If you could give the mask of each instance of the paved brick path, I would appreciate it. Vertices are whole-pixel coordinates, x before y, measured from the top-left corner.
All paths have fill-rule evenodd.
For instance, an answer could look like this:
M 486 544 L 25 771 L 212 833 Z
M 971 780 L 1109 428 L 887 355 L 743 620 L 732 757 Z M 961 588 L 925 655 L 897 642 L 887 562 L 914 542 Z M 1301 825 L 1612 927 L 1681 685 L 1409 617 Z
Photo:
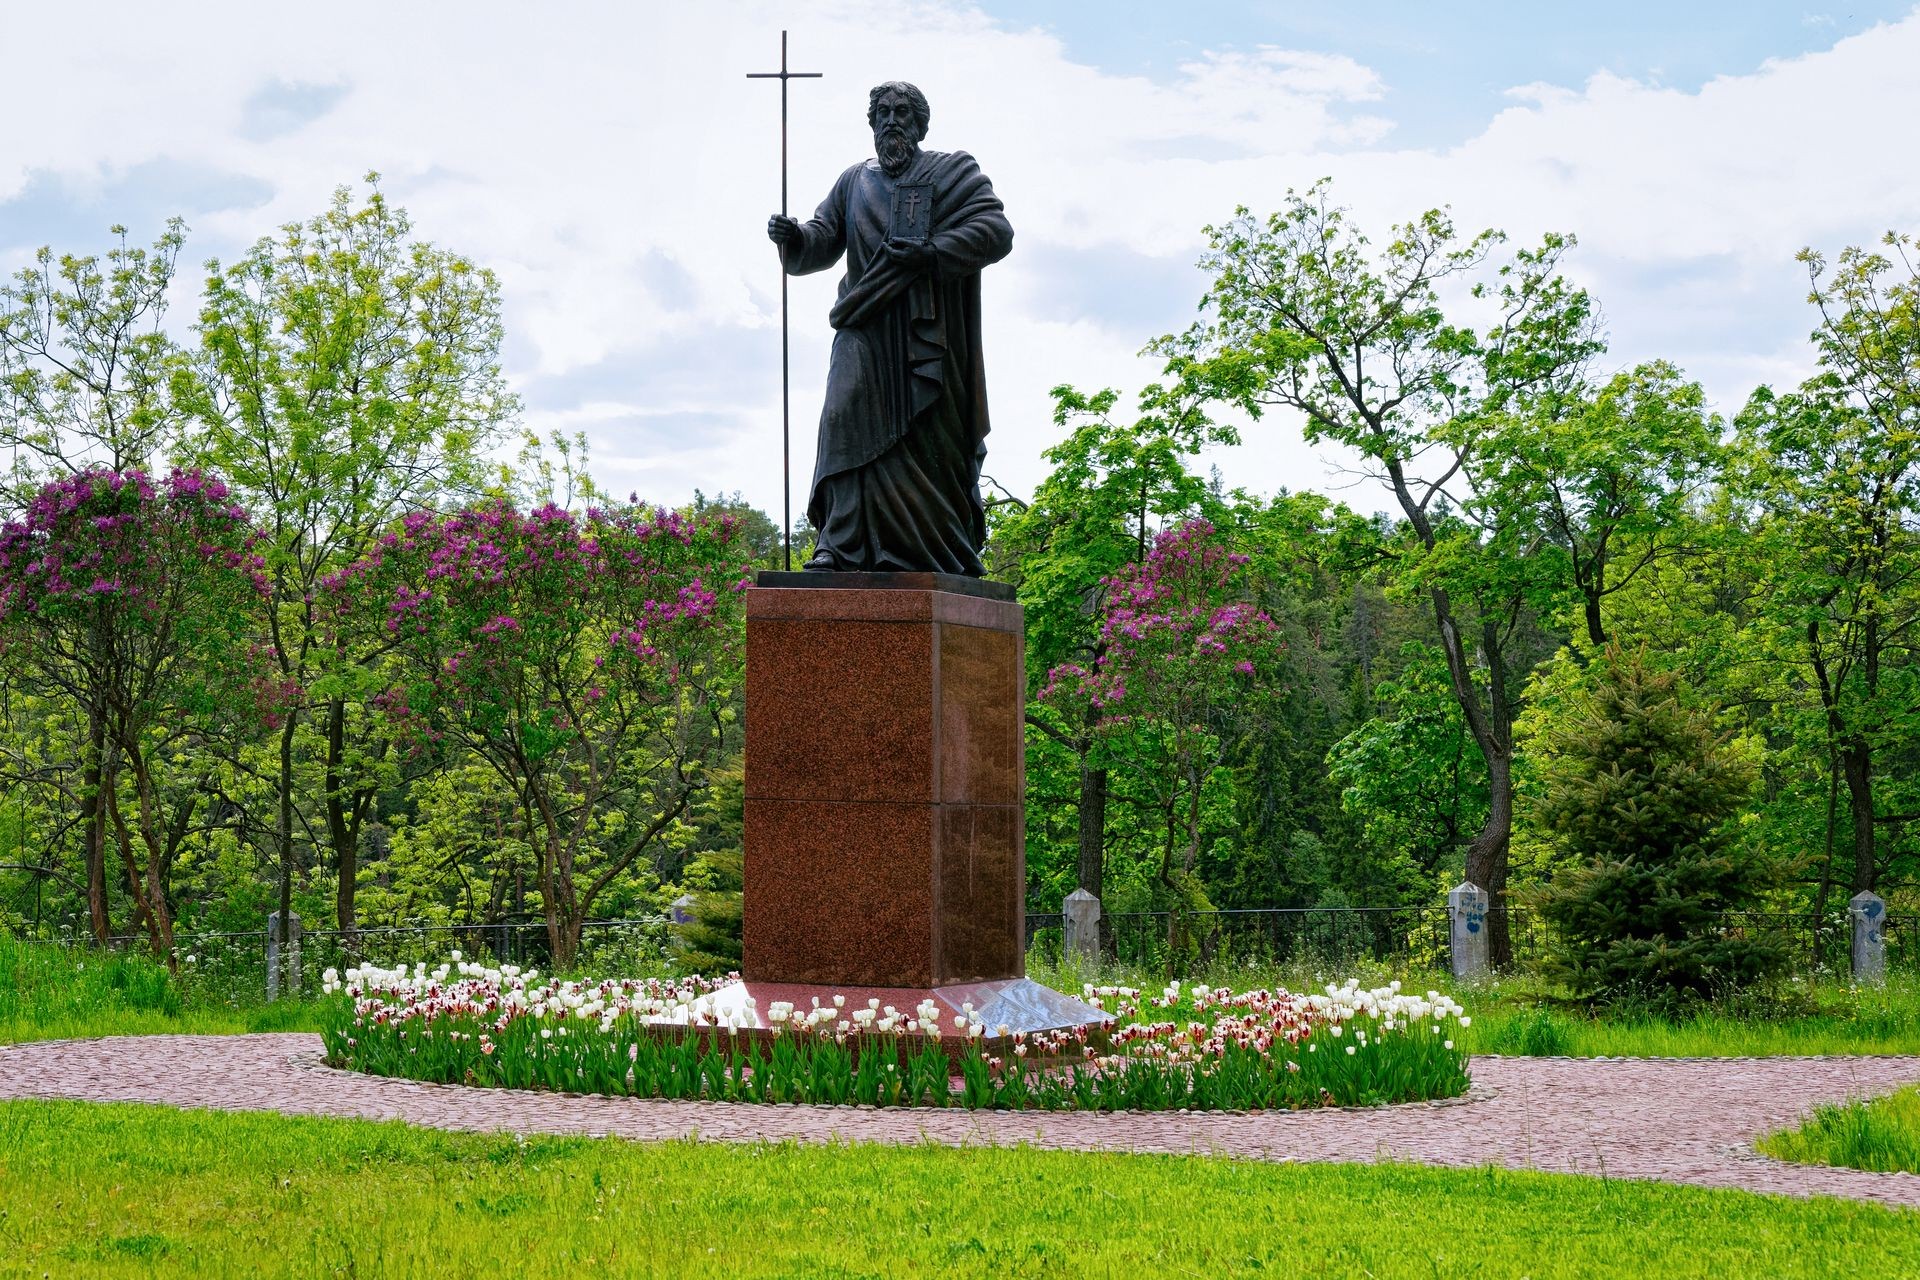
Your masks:
M 1816 1103 L 1881 1093 L 1920 1079 L 1920 1057 L 1596 1060 L 1483 1058 L 1474 1061 L 1475 1098 L 1451 1104 L 1250 1115 L 1007 1113 L 743 1105 L 602 1098 L 411 1083 L 333 1070 L 320 1065 L 318 1038 L 304 1033 L 236 1036 L 158 1036 L 0 1046 L 0 1099 L 61 1098 L 398 1120 L 452 1129 L 742 1141 L 791 1138 L 889 1142 L 1015 1143 L 1062 1149 L 1219 1154 L 1268 1160 L 1367 1161 L 1383 1157 L 1453 1166 L 1486 1164 L 1670 1181 L 1793 1194 L 1828 1194 L 1920 1207 L 1920 1176 L 1789 1166 L 1760 1157 L 1750 1147 L 1756 1135 L 1795 1123 Z

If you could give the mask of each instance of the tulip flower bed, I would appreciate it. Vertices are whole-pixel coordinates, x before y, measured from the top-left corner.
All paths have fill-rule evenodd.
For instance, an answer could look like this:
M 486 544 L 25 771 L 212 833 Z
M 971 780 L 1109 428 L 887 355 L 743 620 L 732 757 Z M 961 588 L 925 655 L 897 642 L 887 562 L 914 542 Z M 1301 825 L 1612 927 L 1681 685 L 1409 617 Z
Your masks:
M 709 1101 L 1068 1110 L 1248 1110 L 1403 1102 L 1457 1096 L 1468 1088 L 1465 1050 L 1456 1047 L 1453 1032 L 1470 1024 L 1459 1005 L 1437 992 L 1403 993 L 1398 983 L 1368 991 L 1351 982 L 1314 995 L 1171 985 L 1155 996 L 1125 987 L 1086 987 L 1086 999 L 1114 1016 L 1112 1028 L 1024 1035 L 988 1026 L 969 1008 L 952 1025 L 965 1042 L 956 1065 L 943 1044 L 938 1010 L 929 1002 L 912 1011 L 835 999 L 804 1010 L 776 1004 L 765 1011 L 766 1032 L 751 1035 L 704 1012 L 701 999 L 722 984 L 700 979 L 581 982 L 542 980 L 539 974 L 462 962 L 456 952 L 452 965 L 385 970 L 370 966 L 326 975 L 325 988 L 335 1000 L 323 1031 L 329 1063 L 373 1074 L 447 1083 Z

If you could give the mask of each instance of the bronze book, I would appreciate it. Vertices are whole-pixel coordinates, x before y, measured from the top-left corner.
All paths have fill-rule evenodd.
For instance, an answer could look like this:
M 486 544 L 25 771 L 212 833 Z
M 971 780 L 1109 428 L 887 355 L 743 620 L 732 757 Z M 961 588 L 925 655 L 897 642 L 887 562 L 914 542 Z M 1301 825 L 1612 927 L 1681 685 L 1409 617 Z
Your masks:
M 894 240 L 924 242 L 930 238 L 933 194 L 933 183 L 903 183 L 894 188 L 888 237 Z

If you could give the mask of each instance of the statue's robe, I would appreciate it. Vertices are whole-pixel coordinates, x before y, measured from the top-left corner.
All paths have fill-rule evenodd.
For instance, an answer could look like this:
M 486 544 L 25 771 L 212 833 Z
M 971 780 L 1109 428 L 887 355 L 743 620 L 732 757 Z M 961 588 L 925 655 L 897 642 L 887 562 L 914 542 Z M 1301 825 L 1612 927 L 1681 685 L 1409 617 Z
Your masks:
M 874 159 L 846 169 L 795 242 L 781 248 L 786 271 L 798 275 L 828 269 L 844 254 L 848 263 L 830 319 L 836 331 L 819 431 L 817 458 L 807 514 L 818 532 L 816 555 L 839 569 L 871 571 L 936 571 L 980 577 L 986 523 L 978 482 L 989 427 L 981 342 L 979 271 L 1010 252 L 1013 231 L 986 177 L 968 153 L 922 151 L 905 171 L 890 178 Z M 933 195 L 930 241 L 937 260 L 931 273 L 904 270 L 885 255 L 896 185 L 931 183 Z

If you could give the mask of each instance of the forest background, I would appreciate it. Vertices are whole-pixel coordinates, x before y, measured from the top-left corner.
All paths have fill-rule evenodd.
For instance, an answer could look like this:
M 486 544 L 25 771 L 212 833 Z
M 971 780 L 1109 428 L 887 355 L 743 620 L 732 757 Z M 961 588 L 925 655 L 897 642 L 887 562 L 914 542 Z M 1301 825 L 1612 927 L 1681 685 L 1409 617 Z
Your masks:
M 1610 363 L 1599 305 L 1564 274 L 1571 235 L 1518 247 L 1432 211 L 1366 238 L 1324 183 L 1209 230 L 1209 297 L 1192 327 L 1153 340 L 1166 374 L 1130 405 L 1110 391 L 1056 390 L 1048 475 L 1030 496 L 990 491 L 989 575 L 1016 584 L 1028 615 L 1028 907 L 1050 912 L 1078 885 L 1108 910 L 1432 905 L 1463 875 L 1516 903 L 1568 874 L 1576 858 L 1553 814 L 1608 674 L 1628 661 L 1657 671 L 1745 767 L 1736 810 L 1717 830 L 1767 909 L 1827 916 L 1861 888 L 1907 903 L 1920 851 L 1920 313 L 1911 240 L 1804 253 L 1816 374 L 1798 387 L 1759 387 L 1729 421 L 1670 363 Z M 373 185 L 207 269 L 198 316 L 176 325 L 164 314 L 187 229 L 91 255 L 44 252 L 0 294 L 0 434 L 11 461 L 0 589 L 0 927 L 29 936 L 135 936 L 176 957 L 176 933 L 258 929 L 276 906 L 339 929 L 537 919 L 563 962 L 589 919 L 655 914 L 680 894 L 738 884 L 741 777 L 742 580 L 778 560 L 781 529 L 726 490 L 671 513 L 598 491 L 579 439 L 524 437 L 501 368 L 500 288 L 486 267 L 423 239 Z M 1382 516 L 1309 492 L 1247 493 L 1197 461 L 1276 412 L 1356 451 Z

